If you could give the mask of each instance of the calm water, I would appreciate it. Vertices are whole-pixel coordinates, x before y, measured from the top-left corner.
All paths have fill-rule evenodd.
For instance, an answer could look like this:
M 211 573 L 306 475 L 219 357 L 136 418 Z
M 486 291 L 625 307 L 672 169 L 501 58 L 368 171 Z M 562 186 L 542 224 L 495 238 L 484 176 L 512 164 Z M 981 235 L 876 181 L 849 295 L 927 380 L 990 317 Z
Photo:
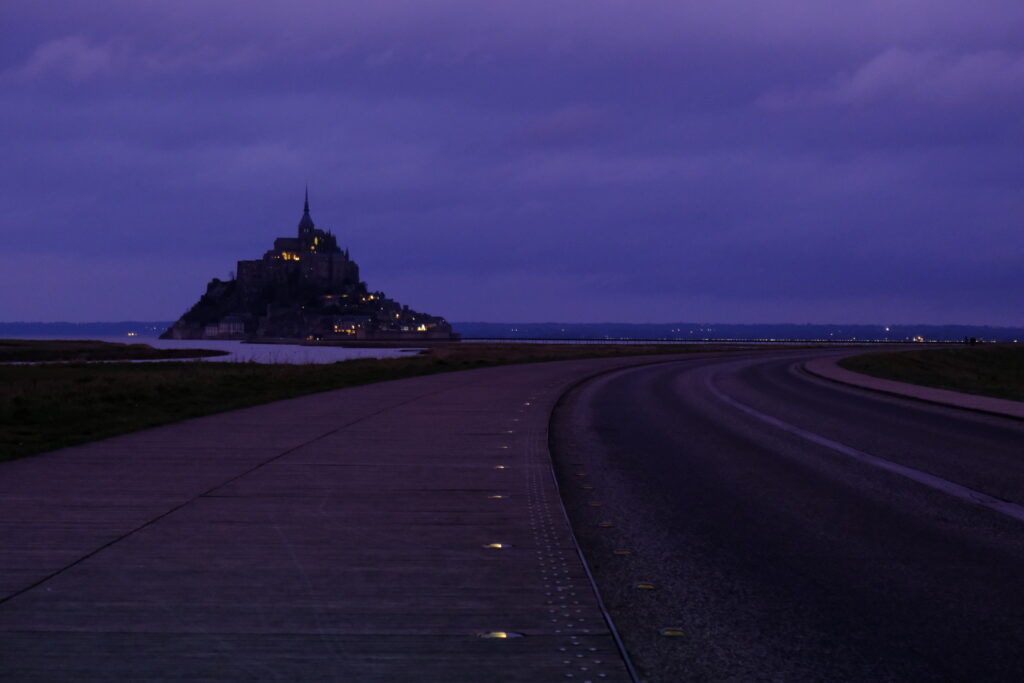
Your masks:
M 166 340 L 134 337 L 127 340 L 149 344 L 155 348 L 202 348 L 228 351 L 230 355 L 204 358 L 205 361 L 305 364 L 321 364 L 361 358 L 392 358 L 416 354 L 420 349 L 331 347 L 323 346 L 307 346 L 284 344 L 247 344 L 240 341 L 216 340 Z M 125 341 L 124 339 L 112 340 L 109 341 Z
M 246 344 L 239 341 L 217 340 L 163 340 L 152 337 L 137 336 L 133 337 L 120 336 L 118 337 L 99 337 L 101 341 L 124 343 L 144 343 L 156 348 L 166 348 L 211 349 L 227 351 L 229 355 L 203 358 L 200 360 L 212 362 L 251 362 L 271 364 L 323 364 L 362 358 L 392 358 L 416 354 L 420 349 L 326 347 L 283 344 Z M 139 361 L 143 362 L 162 362 L 160 361 Z

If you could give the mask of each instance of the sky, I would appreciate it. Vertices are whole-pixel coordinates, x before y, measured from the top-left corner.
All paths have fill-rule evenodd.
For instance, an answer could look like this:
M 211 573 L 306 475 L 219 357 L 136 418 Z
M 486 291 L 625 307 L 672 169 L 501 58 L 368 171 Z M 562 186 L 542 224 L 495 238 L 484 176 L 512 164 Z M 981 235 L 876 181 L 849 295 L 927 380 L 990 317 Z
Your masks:
M 663 0 L 376 0 L 372 2 L 220 0 L 6 0 L 0 14 L 0 321 L 170 320 L 191 307 L 212 277 L 226 278 L 238 259 L 259 258 L 276 237 L 295 233 L 307 182 L 313 219 L 347 246 L 369 285 L 414 308 L 455 321 L 908 323 L 1024 325 L 1024 4 L 1017 0 Z

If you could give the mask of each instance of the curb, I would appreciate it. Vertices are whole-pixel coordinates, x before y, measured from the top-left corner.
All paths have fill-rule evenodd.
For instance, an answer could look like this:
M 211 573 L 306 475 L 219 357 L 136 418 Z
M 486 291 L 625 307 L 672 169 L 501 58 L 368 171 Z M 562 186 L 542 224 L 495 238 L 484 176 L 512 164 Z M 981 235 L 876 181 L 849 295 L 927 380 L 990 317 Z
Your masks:
M 815 359 L 802 363 L 803 369 L 810 374 L 819 378 L 858 388 L 922 402 L 1024 421 L 1024 403 L 1010 400 L 976 395 L 877 378 L 848 370 L 838 366 L 836 361 L 854 354 L 841 356 Z

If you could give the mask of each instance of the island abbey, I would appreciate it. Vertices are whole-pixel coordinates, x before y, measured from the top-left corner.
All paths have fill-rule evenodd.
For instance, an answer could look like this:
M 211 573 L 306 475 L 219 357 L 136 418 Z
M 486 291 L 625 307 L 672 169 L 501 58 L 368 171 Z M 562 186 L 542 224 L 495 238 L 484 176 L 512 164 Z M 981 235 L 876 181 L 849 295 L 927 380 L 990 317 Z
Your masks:
M 401 341 L 423 339 L 453 339 L 450 325 L 442 318 L 414 311 L 385 296 L 382 292 L 371 292 L 359 276 L 359 266 L 349 257 L 349 252 L 338 247 L 336 238 L 331 232 L 316 228 L 310 214 L 307 188 L 303 214 L 299 222 L 297 237 L 279 237 L 260 260 L 239 260 L 235 277 L 226 281 L 214 278 L 198 302 L 164 333 L 165 338 L 191 339 L 210 338 L 221 339 L 280 338 Z

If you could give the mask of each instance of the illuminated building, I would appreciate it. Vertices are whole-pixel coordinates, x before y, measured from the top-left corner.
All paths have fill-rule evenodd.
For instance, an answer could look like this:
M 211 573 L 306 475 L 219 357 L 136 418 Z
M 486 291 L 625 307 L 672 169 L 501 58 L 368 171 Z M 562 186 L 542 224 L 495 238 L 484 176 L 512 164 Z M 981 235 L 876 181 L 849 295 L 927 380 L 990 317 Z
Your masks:
M 371 292 L 359 278 L 359 267 L 350 257 L 348 250 L 339 248 L 334 233 L 316 228 L 310 214 L 307 191 L 296 237 L 279 237 L 261 259 L 237 261 L 236 278 L 225 281 L 215 278 L 208 284 L 206 294 L 162 336 L 169 338 L 273 338 L 383 340 L 452 339 L 450 325 L 442 318 L 414 311 L 379 292 Z

